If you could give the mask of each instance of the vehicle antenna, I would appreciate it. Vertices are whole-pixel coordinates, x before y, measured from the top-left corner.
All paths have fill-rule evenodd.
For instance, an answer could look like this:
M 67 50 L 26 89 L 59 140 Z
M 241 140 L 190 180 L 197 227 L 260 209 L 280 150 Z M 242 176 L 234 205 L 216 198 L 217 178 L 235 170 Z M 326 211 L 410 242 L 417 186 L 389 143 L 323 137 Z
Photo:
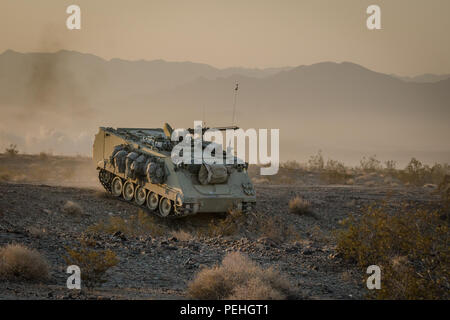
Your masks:
M 236 125 L 235 124 L 235 115 L 236 111 L 237 97 L 239 86 L 238 82 L 236 82 L 236 85 L 234 91 L 235 91 L 234 98 L 233 110 L 232 121 L 232 126 Z

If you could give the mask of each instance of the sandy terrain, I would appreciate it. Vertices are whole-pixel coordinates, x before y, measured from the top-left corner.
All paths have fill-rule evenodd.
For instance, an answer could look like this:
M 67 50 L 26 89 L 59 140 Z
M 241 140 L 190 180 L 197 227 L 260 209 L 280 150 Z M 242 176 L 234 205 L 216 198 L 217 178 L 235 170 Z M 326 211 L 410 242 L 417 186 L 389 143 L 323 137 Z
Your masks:
M 308 184 L 276 185 L 256 184 L 258 204 L 254 216 L 265 219 L 275 218 L 274 228 L 289 229 L 290 235 L 283 241 L 272 240 L 270 236 L 243 231 L 232 236 L 220 237 L 197 237 L 184 241 L 175 238 L 171 233 L 160 237 L 143 236 L 132 238 L 109 235 L 103 235 L 97 238 L 97 248 L 109 248 L 117 254 L 120 263 L 108 271 L 108 281 L 98 290 L 77 292 L 66 289 L 66 265 L 63 259 L 66 247 L 75 247 L 80 236 L 89 226 L 113 216 L 126 218 L 137 213 L 138 207 L 109 196 L 96 181 L 95 171 L 87 159 L 79 159 L 72 163 L 73 159 L 60 158 L 51 160 L 34 158 L 11 161 L 4 157 L 0 159 L 0 173 L 10 175 L 0 183 L 0 245 L 17 242 L 39 250 L 51 263 L 51 279 L 45 283 L 35 283 L 0 281 L 0 299 L 16 298 L 63 299 L 70 298 L 133 299 L 137 298 L 162 299 L 184 298 L 187 284 L 201 268 L 219 263 L 228 251 L 242 251 L 263 266 L 275 265 L 288 276 L 298 293 L 296 298 L 317 299 L 363 299 L 367 291 L 362 280 L 366 272 L 342 261 L 336 253 L 333 233 L 339 226 L 339 221 L 351 214 L 358 215 L 364 206 L 374 201 L 386 200 L 389 207 L 393 210 L 404 202 L 410 202 L 416 205 L 434 206 L 439 199 L 431 190 L 423 187 L 379 186 L 331 186 Z M 205 214 L 184 219 L 165 221 L 156 218 L 156 222 L 168 230 L 184 230 L 195 233 L 196 228 L 206 227 L 211 219 L 217 220 L 224 218 Z M 34 168 L 46 167 L 63 172 L 72 172 L 67 179 L 59 181 L 56 174 L 43 182 L 26 178 L 29 167 Z M 314 215 L 299 216 L 288 212 L 288 203 L 296 194 L 310 201 Z M 84 214 L 75 216 L 64 213 L 63 206 L 69 200 L 81 205 Z M 23 176 L 17 179 L 17 168 L 22 168 Z M 6 172 L 4 168 L 13 168 Z

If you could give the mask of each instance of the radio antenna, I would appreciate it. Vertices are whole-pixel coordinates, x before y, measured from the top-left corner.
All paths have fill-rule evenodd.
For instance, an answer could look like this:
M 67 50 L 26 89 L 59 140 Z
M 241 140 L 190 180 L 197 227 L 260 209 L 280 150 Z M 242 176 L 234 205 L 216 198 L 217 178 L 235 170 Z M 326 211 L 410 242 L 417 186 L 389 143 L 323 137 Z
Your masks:
M 238 82 L 236 82 L 236 85 L 234 91 L 235 91 L 234 98 L 233 110 L 232 119 L 232 126 L 236 125 L 235 124 L 235 115 L 236 111 L 237 97 L 239 86 Z

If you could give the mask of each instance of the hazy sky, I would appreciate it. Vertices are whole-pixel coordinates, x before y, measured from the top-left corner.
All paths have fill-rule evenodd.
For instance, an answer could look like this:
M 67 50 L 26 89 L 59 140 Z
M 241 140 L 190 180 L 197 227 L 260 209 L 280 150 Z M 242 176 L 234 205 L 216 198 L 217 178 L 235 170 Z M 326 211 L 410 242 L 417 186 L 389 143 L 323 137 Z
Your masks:
M 412 75 L 424 73 L 450 73 L 450 0 L 444 0 L 233 0 L 69 0 L 0 0 L 0 52 L 9 49 L 23 52 L 36 51 L 55 51 L 61 49 L 75 50 L 95 54 L 108 59 L 112 58 L 181 61 L 201 62 L 220 67 L 240 66 L 260 67 L 294 66 L 325 61 L 352 61 L 379 72 Z M 381 7 L 382 30 L 369 31 L 366 27 L 366 7 L 374 3 Z M 74 3 L 81 7 L 82 29 L 70 31 L 66 29 L 66 7 Z

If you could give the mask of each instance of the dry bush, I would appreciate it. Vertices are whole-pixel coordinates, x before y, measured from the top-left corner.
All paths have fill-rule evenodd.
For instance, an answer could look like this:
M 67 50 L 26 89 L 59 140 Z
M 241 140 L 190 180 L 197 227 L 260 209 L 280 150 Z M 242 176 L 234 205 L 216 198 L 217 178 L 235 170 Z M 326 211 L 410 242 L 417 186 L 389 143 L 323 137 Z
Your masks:
M 73 249 L 66 247 L 67 255 L 63 257 L 65 261 L 68 265 L 76 265 L 80 268 L 81 272 L 82 285 L 86 286 L 88 288 L 93 288 L 107 281 L 106 278 L 106 272 L 118 263 L 118 259 L 115 253 L 109 249 L 105 250 L 98 250 L 90 249 L 86 243 L 84 243 L 78 248 Z
M 6 148 L 5 149 L 5 153 L 10 156 L 16 156 L 19 152 L 17 148 L 17 145 L 15 144 L 10 144 L 10 146 Z
M 219 236 L 230 236 L 239 233 L 243 227 L 244 228 L 247 221 L 248 216 L 241 211 L 235 210 L 230 210 L 227 215 L 225 219 L 215 220 L 211 220 L 206 229 L 199 229 L 199 235 L 204 236 L 214 237 Z
M 351 217 L 342 222 L 345 228 L 338 233 L 338 242 L 337 249 L 347 261 L 352 261 L 365 268 L 370 265 L 379 265 L 382 269 L 382 290 L 375 290 L 374 297 L 382 299 L 446 299 L 450 298 L 449 292 L 450 264 L 449 238 L 448 221 L 441 219 L 439 212 L 422 209 L 412 209 L 405 206 L 394 214 L 389 214 L 384 206 L 369 206 L 359 220 Z
M 447 164 L 435 164 L 431 167 L 423 164 L 418 160 L 413 157 L 404 170 L 399 170 L 396 174 L 397 178 L 406 184 L 414 185 L 418 186 L 422 186 L 427 183 L 438 184 L 442 181 L 447 174 L 450 174 L 450 166 Z
M 311 204 L 309 201 L 302 198 L 298 196 L 296 196 L 289 201 L 289 211 L 296 214 L 301 215 L 312 215 Z
M 47 261 L 36 249 L 30 249 L 23 245 L 19 244 L 8 244 L 0 249 L 0 277 L 8 279 L 28 280 L 32 281 L 49 279 L 49 266 Z
M 446 179 L 446 176 L 450 175 L 450 165 L 446 163 L 444 164 L 439 164 L 435 163 L 430 169 L 430 183 L 437 184 L 439 184 Z
M 348 168 L 344 164 L 340 162 L 335 160 L 329 159 L 325 167 L 320 174 L 320 178 L 324 181 L 330 184 L 345 184 L 348 180 L 352 178 L 353 176 Z
M 170 234 L 171 236 L 176 238 L 177 240 L 182 241 L 187 241 L 191 240 L 195 238 L 192 234 L 186 231 L 182 230 L 178 230 L 176 231 L 172 231 Z
M 286 299 L 286 295 L 279 291 L 275 289 L 268 283 L 259 278 L 253 278 L 249 279 L 247 283 L 238 286 L 233 290 L 233 294 L 226 299 L 232 300 L 282 300 Z
M 139 210 L 137 215 L 131 215 L 128 220 L 118 216 L 109 217 L 108 221 L 98 223 L 88 227 L 86 231 L 89 234 L 108 234 L 113 235 L 120 232 L 129 237 L 133 237 L 149 235 L 154 236 L 163 236 L 167 231 L 165 227 L 157 222 L 157 218 L 146 213 L 142 210 Z
M 367 158 L 364 156 L 360 161 L 360 169 L 365 172 L 372 172 L 381 171 L 382 168 L 381 161 L 376 158 L 376 155 L 374 155 Z
M 49 160 L 49 159 L 51 155 L 51 153 L 44 152 L 40 152 L 39 155 L 39 159 L 43 161 L 45 161 Z
M 429 167 L 425 165 L 425 167 L 418 159 L 412 158 L 406 168 L 398 173 L 398 178 L 404 183 L 420 186 L 427 182 L 427 176 L 429 172 Z
M 310 158 L 308 161 L 308 169 L 312 171 L 320 171 L 324 169 L 324 165 L 325 165 L 324 159 L 322 155 L 322 151 L 320 149 L 317 154 L 310 157 Z
M 65 214 L 74 215 L 79 215 L 77 216 L 83 215 L 83 211 L 82 207 L 78 204 L 74 202 L 69 200 L 68 202 L 67 200 L 63 207 L 63 211 Z
M 389 175 L 394 175 L 397 169 L 397 162 L 393 160 L 389 160 L 385 161 L 385 169 L 386 173 L 391 174 Z
M 280 166 L 281 169 L 296 170 L 303 170 L 304 168 L 304 166 L 299 162 L 295 160 L 288 160 L 288 161 L 281 163 Z
M 318 225 L 313 226 L 308 232 L 309 235 L 317 242 L 327 243 L 334 242 L 334 235 L 322 230 Z
M 189 284 L 187 293 L 190 298 L 197 299 L 209 299 L 213 300 L 232 299 L 254 300 L 285 299 L 293 295 L 294 291 L 286 277 L 271 267 L 266 269 L 262 268 L 247 257 L 237 252 L 226 254 L 221 265 L 217 265 L 213 267 L 201 270 Z

